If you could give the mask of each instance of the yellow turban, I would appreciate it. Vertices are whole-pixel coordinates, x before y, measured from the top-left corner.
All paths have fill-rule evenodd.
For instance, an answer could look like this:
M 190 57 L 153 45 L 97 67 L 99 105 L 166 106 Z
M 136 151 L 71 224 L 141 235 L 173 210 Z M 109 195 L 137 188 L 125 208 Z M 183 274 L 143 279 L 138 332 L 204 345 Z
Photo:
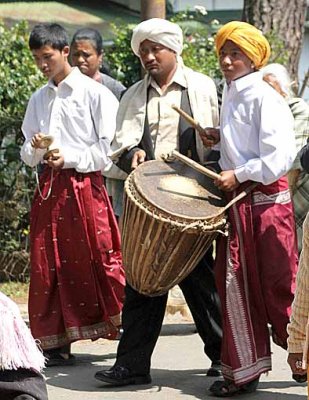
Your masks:
M 245 22 L 233 21 L 224 25 L 217 33 L 215 40 L 216 50 L 218 54 L 220 50 L 227 40 L 234 42 L 253 63 L 258 70 L 267 63 L 271 52 L 269 43 L 260 30 Z

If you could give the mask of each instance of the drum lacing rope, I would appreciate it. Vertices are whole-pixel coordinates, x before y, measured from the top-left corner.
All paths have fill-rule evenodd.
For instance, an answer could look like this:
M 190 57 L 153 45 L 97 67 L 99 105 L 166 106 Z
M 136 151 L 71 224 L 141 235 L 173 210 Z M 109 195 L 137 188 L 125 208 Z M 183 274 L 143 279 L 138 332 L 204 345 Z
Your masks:
M 208 220 L 206 224 L 206 221 L 196 221 L 192 223 L 185 226 L 182 230 L 182 232 L 183 232 L 189 229 L 195 229 L 199 228 L 203 230 L 204 231 L 208 231 L 212 229 L 213 229 L 219 233 L 224 234 L 222 235 L 227 236 L 227 234 L 226 230 L 224 231 L 221 230 L 216 228 L 216 224 L 214 223 L 210 224 Z M 223 223 L 227 222 L 225 220 L 221 222 Z

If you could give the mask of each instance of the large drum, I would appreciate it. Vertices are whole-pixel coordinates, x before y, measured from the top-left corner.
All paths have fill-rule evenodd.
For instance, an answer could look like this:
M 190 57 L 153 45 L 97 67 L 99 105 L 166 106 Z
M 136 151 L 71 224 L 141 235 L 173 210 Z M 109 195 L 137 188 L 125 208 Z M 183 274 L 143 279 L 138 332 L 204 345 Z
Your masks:
M 126 268 L 126 277 L 129 284 L 141 294 L 152 296 L 162 295 L 175 285 L 179 283 L 193 270 L 214 240 L 219 232 L 225 231 L 226 219 L 222 210 L 225 204 L 221 193 L 214 185 L 212 179 L 196 171 L 179 161 L 167 163 L 163 161 L 150 161 L 142 164 L 128 176 L 125 185 L 124 210 L 122 225 L 122 243 L 123 261 Z

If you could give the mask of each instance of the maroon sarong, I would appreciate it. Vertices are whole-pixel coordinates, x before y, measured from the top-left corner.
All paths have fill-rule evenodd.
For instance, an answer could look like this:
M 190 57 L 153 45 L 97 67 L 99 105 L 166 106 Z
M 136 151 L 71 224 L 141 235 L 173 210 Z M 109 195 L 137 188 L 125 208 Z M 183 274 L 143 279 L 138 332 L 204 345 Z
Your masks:
M 29 303 L 29 311 L 30 325 L 33 336 L 41 341 L 42 349 L 56 348 L 81 339 L 89 339 L 106 338 L 113 339 L 117 336 L 120 323 L 120 315 L 124 298 L 124 289 L 125 281 L 120 250 L 120 236 L 116 221 L 100 173 L 96 172 L 81 174 L 71 168 L 54 173 L 51 195 L 45 202 L 36 190 L 31 211 L 31 269 Z M 47 194 L 50 184 L 51 170 L 46 167 L 40 179 L 43 198 Z
M 297 266 L 297 251 L 293 210 L 286 178 L 281 178 L 278 182 L 265 186 L 260 184 L 242 200 L 236 203 L 229 211 L 230 237 L 220 240 L 215 268 L 218 291 L 222 302 L 223 328 L 222 358 L 223 374 L 225 378 L 234 381 L 236 385 L 241 385 L 257 378 L 261 373 L 271 370 L 271 362 L 270 341 L 268 323 L 271 327 L 274 339 L 281 347 L 286 347 L 287 335 L 286 327 L 289 321 L 295 285 L 295 278 Z M 252 182 L 247 182 L 238 188 L 229 199 L 234 197 Z

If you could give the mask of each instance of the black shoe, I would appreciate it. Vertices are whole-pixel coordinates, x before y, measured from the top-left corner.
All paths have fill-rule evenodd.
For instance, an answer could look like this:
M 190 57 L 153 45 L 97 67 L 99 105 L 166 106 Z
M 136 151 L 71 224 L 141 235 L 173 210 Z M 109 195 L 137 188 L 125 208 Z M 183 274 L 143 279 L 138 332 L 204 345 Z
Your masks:
M 307 373 L 303 373 L 305 374 L 293 374 L 292 377 L 295 381 L 299 383 L 303 383 L 307 381 Z
M 95 378 L 99 380 L 110 384 L 115 386 L 136 385 L 148 384 L 151 383 L 151 378 L 150 374 L 142 375 L 138 375 L 132 374 L 128 368 L 117 365 L 108 370 L 99 371 L 95 374 Z
M 256 379 L 243 385 L 237 386 L 236 386 L 234 382 L 228 380 L 220 381 L 215 381 L 208 390 L 216 397 L 229 397 L 240 394 L 247 394 L 255 392 L 258 386 L 259 380 L 259 378 L 256 378 Z
M 211 377 L 218 377 L 222 376 L 221 365 L 220 361 L 213 361 L 210 368 L 208 370 L 206 376 Z

